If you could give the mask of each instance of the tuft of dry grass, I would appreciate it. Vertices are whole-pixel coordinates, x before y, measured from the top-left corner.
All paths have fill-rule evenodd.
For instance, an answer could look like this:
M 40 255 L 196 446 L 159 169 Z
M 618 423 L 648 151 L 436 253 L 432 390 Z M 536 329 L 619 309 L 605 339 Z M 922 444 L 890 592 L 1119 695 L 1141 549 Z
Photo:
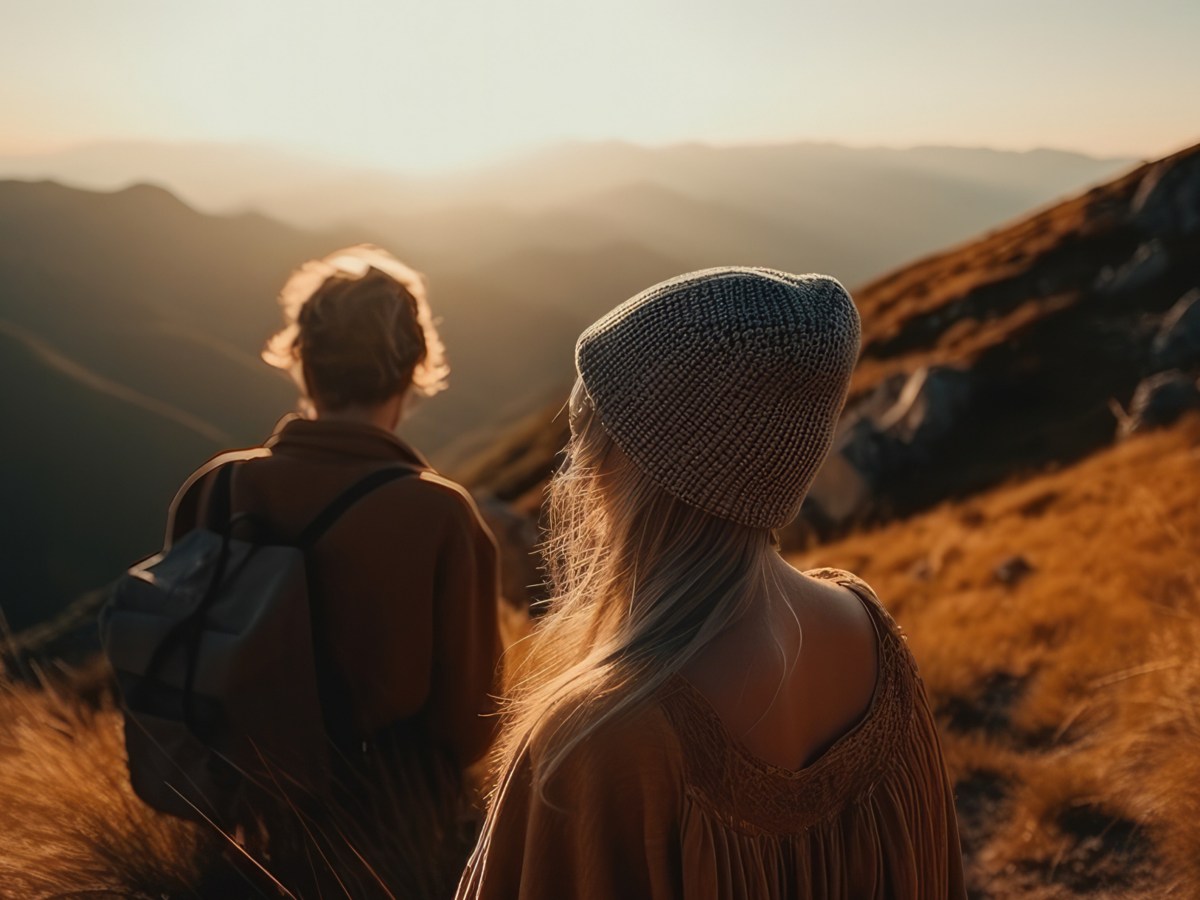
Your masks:
M 0 865 L 0 896 L 11 898 L 42 898 L 104 894 L 127 897 L 191 896 L 203 882 L 206 863 L 214 855 L 213 839 L 192 825 L 154 813 L 132 793 L 126 772 L 121 716 L 108 699 L 94 707 L 63 682 L 50 679 L 41 688 L 12 683 L 0 683 Z
M 455 809 L 454 794 L 436 790 L 446 776 L 439 760 L 411 759 L 411 764 L 361 773 L 368 791 L 353 794 L 346 803 L 306 811 L 262 797 L 261 824 L 275 837 L 268 847 L 252 832 L 242 842 L 214 827 L 189 823 L 155 811 L 135 796 L 129 782 L 121 713 L 114 703 L 109 669 L 99 660 L 82 671 L 64 670 L 48 678 L 38 673 L 31 683 L 0 680 L 0 899 L 91 897 L 165 898 L 337 897 L 418 900 L 447 896 L 474 838 L 473 811 Z M 430 842 L 436 826 L 447 829 L 442 845 Z
M 919 516 L 846 538 L 794 560 L 801 567 L 832 565 L 854 570 L 871 582 L 907 632 L 939 719 L 948 763 L 956 779 L 972 888 L 978 897 L 1200 897 L 1200 657 L 1200 418 L 1192 417 L 1171 430 L 1131 439 L 1072 466 L 935 508 Z

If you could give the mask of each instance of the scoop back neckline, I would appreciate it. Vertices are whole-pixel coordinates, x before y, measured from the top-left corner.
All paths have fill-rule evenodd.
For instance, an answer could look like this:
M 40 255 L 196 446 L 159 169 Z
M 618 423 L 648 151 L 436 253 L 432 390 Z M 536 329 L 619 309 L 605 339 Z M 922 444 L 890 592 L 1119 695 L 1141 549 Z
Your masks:
M 728 747 L 750 766 L 772 776 L 781 777 L 789 781 L 801 781 L 833 764 L 878 717 L 881 703 L 896 655 L 888 652 L 884 643 L 892 638 L 892 631 L 884 618 L 878 601 L 865 596 L 858 586 L 859 582 L 857 578 L 836 570 L 818 569 L 803 574 L 835 582 L 849 590 L 866 609 L 876 633 L 876 676 L 871 698 L 865 709 L 852 726 L 841 734 L 811 761 L 798 768 L 790 768 L 767 761 L 749 749 L 742 740 L 733 733 L 710 699 L 682 673 L 676 673 L 673 678 L 691 700 L 691 706 L 712 722 L 715 732 L 722 736 Z

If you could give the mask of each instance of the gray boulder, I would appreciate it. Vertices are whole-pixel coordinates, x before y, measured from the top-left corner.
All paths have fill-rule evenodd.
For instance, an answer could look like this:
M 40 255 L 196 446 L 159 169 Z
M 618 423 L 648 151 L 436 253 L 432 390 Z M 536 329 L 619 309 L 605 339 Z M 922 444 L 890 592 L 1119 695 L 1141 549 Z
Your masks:
M 1104 267 L 1096 278 L 1094 286 L 1097 291 L 1106 295 L 1114 295 L 1128 293 L 1138 290 L 1154 282 L 1169 270 L 1171 262 L 1169 252 L 1159 240 L 1155 239 L 1139 246 L 1132 256 L 1118 268 Z
M 965 372 L 949 367 L 922 367 L 904 379 L 891 379 L 883 384 L 860 406 L 856 406 L 845 419 L 837 449 L 869 483 L 876 486 L 898 471 L 929 462 L 933 451 L 940 440 L 950 433 L 968 404 L 971 396 L 971 378 Z
M 832 453 L 815 480 L 808 497 L 807 516 L 825 525 L 837 526 L 856 520 L 867 513 L 880 488 L 897 475 L 930 462 L 939 443 L 957 426 L 972 397 L 971 375 L 952 367 L 934 366 L 890 377 L 847 409 L 838 426 Z
M 1163 317 L 1152 343 L 1152 359 L 1157 370 L 1187 368 L 1200 365 L 1200 289 L 1194 289 L 1183 295 Z
M 1200 231 L 1200 154 L 1194 154 L 1187 159 L 1180 161 L 1165 160 L 1153 165 L 1141 181 L 1132 200 L 1130 210 L 1134 222 L 1144 233 L 1169 237 L 1183 237 Z
M 1200 387 L 1195 378 L 1177 370 L 1173 370 L 1152 375 L 1140 382 L 1135 390 L 1128 412 L 1120 423 L 1120 436 L 1127 437 L 1133 433 L 1151 430 L 1171 425 L 1185 412 L 1192 409 L 1200 409 Z

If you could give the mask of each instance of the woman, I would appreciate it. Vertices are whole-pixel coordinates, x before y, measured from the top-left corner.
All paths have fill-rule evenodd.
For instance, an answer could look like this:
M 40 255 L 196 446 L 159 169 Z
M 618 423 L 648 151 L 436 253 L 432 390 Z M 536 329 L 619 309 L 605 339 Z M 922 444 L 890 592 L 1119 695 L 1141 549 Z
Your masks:
M 923 687 L 900 632 L 866 584 L 846 572 L 795 572 L 777 553 L 773 531 L 792 519 L 829 448 L 859 347 L 859 319 L 848 293 L 832 278 L 737 268 L 704 270 L 659 284 L 618 307 L 584 332 L 575 348 L 579 378 L 571 400 L 572 435 L 564 466 L 552 483 L 549 552 L 553 599 L 518 679 L 496 756 L 500 777 L 479 844 L 459 885 L 458 897 L 515 900 L 562 898 L 957 898 L 965 896 L 953 798 Z
M 487 750 L 495 730 L 491 694 L 497 659 L 497 556 L 493 540 L 466 490 L 434 473 L 424 458 L 394 433 L 416 396 L 432 396 L 445 386 L 447 368 L 419 275 L 376 247 L 356 246 L 302 266 L 280 293 L 287 326 L 270 340 L 264 358 L 294 375 L 303 393 L 303 416 L 286 417 L 262 448 L 219 455 L 189 479 L 171 507 L 167 542 L 204 522 L 218 468 L 233 464 L 231 510 L 251 515 L 285 537 L 296 535 L 345 490 L 376 470 L 397 466 L 409 471 L 356 502 L 315 544 L 309 574 L 323 660 L 327 721 L 336 718 L 345 726 L 340 738 L 341 807 L 319 821 L 309 821 L 286 805 L 265 812 L 270 868 L 301 894 L 309 871 L 319 883 L 355 885 L 357 873 L 366 880 L 355 896 L 374 896 L 380 875 L 394 893 L 413 898 L 448 894 L 461 870 L 463 771 Z

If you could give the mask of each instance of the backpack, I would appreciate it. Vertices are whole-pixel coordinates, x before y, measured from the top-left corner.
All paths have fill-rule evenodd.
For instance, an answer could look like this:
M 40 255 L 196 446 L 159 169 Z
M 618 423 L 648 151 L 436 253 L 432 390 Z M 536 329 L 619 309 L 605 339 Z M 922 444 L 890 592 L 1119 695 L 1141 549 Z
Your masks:
M 218 467 L 206 523 L 187 533 L 163 552 L 131 567 L 117 582 L 100 620 L 104 651 L 116 673 L 125 713 L 125 737 L 132 788 L 141 799 L 160 811 L 232 830 L 261 793 L 301 806 L 330 797 L 336 755 L 355 741 L 349 698 L 332 665 L 319 603 L 314 602 L 311 563 L 313 546 L 350 507 L 380 486 L 418 471 L 397 465 L 373 472 L 342 492 L 291 541 L 279 540 L 260 519 L 231 511 L 231 484 L 235 461 Z

